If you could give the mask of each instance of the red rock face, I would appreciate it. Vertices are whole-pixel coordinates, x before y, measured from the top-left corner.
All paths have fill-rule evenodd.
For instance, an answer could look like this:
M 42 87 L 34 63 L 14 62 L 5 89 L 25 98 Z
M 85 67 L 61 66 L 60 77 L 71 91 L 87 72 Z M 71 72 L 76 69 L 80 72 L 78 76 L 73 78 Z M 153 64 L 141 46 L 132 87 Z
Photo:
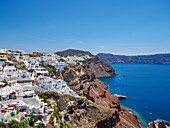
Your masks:
M 88 99 L 101 106 L 102 107 L 110 109 L 111 108 L 118 108 L 116 109 L 120 110 L 120 104 L 117 98 L 114 96 L 109 92 L 98 86 L 94 84 L 92 85 L 90 85 L 88 89 L 87 99 Z
M 139 123 L 135 115 L 129 111 L 120 106 L 118 99 L 105 89 L 107 89 L 107 85 L 98 80 L 97 77 L 109 76 L 113 76 L 118 75 L 112 67 L 108 64 L 101 60 L 97 57 L 92 55 L 88 52 L 86 52 L 78 50 L 65 50 L 67 51 L 55 53 L 61 56 L 74 55 L 88 55 L 92 58 L 90 59 L 85 61 L 81 67 L 75 67 L 72 70 L 78 71 L 79 73 L 81 69 L 84 73 L 85 74 L 79 76 L 79 79 L 72 80 L 69 82 L 69 86 L 74 87 L 74 89 L 78 91 L 76 92 L 82 94 L 87 97 L 88 100 L 86 101 L 89 105 L 85 107 L 80 105 L 81 104 L 73 106 L 72 107 L 73 112 L 69 115 L 66 113 L 70 120 L 69 119 L 69 124 L 74 127 L 77 128 L 79 127 L 84 128 L 95 128 L 93 127 L 102 128 L 109 128 L 113 127 L 120 128 L 140 128 Z M 63 78 L 67 79 L 71 77 L 73 73 L 68 73 L 68 75 L 65 75 L 67 73 L 66 71 Z M 81 115 L 85 115 L 83 117 L 79 116 Z M 87 114 L 82 114 L 82 113 L 86 113 Z M 83 93 L 80 92 L 83 91 Z
M 104 119 L 97 122 L 96 123 L 96 127 L 98 128 L 115 127 L 125 127 L 140 128 L 139 123 L 136 116 L 134 114 L 120 106 L 120 104 L 117 98 L 109 92 L 104 89 L 100 87 L 95 84 L 93 84 L 89 86 L 87 95 L 87 99 L 91 100 L 92 102 L 106 110 L 112 110 L 112 115 L 105 118 Z

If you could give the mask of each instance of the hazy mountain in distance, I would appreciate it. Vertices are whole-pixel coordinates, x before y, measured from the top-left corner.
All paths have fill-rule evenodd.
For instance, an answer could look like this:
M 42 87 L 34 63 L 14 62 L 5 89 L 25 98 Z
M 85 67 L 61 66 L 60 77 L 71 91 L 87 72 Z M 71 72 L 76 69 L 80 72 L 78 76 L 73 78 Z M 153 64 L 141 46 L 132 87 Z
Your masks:
M 161 54 L 145 55 L 130 56 L 122 55 L 117 55 L 102 53 L 100 53 L 96 55 L 99 59 L 107 63 L 132 63 L 147 64 L 170 64 L 170 56 L 169 52 L 168 54 Z

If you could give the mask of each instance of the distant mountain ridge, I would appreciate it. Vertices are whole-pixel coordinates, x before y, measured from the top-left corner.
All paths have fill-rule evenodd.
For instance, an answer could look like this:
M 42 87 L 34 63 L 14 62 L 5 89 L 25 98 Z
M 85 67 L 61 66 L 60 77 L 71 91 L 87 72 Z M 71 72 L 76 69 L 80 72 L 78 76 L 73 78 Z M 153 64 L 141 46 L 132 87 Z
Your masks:
M 143 64 L 170 64 L 170 53 L 165 54 L 161 54 L 145 55 L 130 56 L 122 55 L 117 55 L 102 53 L 100 53 L 96 55 L 99 59 L 107 63 L 134 63 L 138 64 L 136 63 Z
M 59 51 L 54 53 L 62 57 L 68 56 L 72 56 L 77 55 L 75 56 L 87 55 L 92 56 L 92 55 L 89 51 L 85 51 L 74 49 L 67 49 L 69 50 Z

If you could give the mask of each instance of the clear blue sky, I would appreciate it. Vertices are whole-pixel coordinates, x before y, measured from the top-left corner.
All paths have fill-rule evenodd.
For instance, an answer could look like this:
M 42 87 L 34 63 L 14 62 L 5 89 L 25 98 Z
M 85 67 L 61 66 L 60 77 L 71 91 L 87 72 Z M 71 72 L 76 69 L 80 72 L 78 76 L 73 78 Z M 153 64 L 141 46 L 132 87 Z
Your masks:
M 170 52 L 170 0 L 0 0 L 0 48 L 14 49 L 17 50 L 23 49 L 27 52 L 37 51 L 52 52 L 71 48 L 78 49 L 87 50 L 95 54 L 99 52 L 104 52 L 118 54 L 146 54 Z

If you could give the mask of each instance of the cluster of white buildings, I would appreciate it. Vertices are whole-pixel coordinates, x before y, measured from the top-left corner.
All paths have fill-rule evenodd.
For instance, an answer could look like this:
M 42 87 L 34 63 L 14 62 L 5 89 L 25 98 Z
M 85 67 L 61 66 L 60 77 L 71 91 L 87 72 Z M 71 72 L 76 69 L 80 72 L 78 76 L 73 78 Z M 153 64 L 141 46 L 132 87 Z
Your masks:
M 20 81 L 25 80 L 30 81 L 34 80 L 34 78 L 33 74 L 28 72 L 24 70 L 20 70 L 16 68 L 15 67 L 14 63 L 12 61 L 4 60 L 5 61 L 0 61 L 0 70 L 1 68 L 0 73 L 0 81 L 8 81 L 19 80 L 17 81 L 22 80 Z
M 10 86 L 5 86 L 7 87 L 0 88 L 0 121 L 2 118 L 4 122 L 7 123 L 11 120 L 15 120 L 19 122 L 23 119 L 28 119 L 30 114 L 41 115 L 44 117 L 46 117 L 51 114 L 54 110 L 49 107 L 47 107 L 47 103 L 44 103 L 43 99 L 41 99 L 36 95 L 35 94 L 34 90 L 31 89 L 32 85 L 32 83 L 17 83 Z M 14 113 L 14 116 L 11 116 L 11 113 Z
M 42 88 L 49 91 L 53 91 L 61 94 L 67 94 L 75 97 L 79 97 L 74 91 L 67 86 L 66 82 L 60 79 L 54 79 L 50 77 L 44 76 L 39 76 L 37 79 L 37 85 L 38 85 Z
M 91 58 L 89 55 L 79 56 L 78 56 L 74 55 L 76 56 L 71 56 L 63 57 L 63 59 L 70 62 L 74 64 L 77 62 L 84 61 L 88 59 L 92 59 Z
M 79 56 L 71 56 L 61 57 L 53 53 L 47 53 L 33 52 L 33 55 L 40 55 L 36 57 L 30 57 L 29 54 L 28 54 L 21 50 L 17 51 L 15 51 L 4 49 L 0 49 L 0 53 L 3 53 L 8 54 L 15 57 L 18 62 L 23 62 L 26 66 L 27 69 L 31 69 L 38 70 L 38 71 L 42 70 L 42 67 L 40 66 L 40 62 L 43 62 L 44 65 L 50 65 L 55 67 L 55 68 L 60 70 L 60 71 L 64 69 L 64 67 L 68 66 L 68 64 L 76 64 L 77 62 L 81 62 L 91 58 L 89 55 Z M 1 57 L 0 55 L 0 59 L 1 61 Z
M 66 65 L 67 67 L 67 61 L 60 61 L 62 58 L 54 54 L 50 53 L 46 53 L 41 56 L 35 57 L 31 57 L 27 54 L 22 51 L 13 51 L 4 49 L 0 51 L 0 105 L 0 120 L 2 120 L 2 118 L 5 123 L 7 123 L 11 120 L 16 120 L 20 122 L 20 120 L 25 119 L 30 119 L 29 115 L 31 114 L 38 115 L 42 115 L 45 119 L 49 119 L 49 118 L 54 110 L 52 106 L 47 106 L 47 103 L 46 103 L 35 94 L 35 91 L 43 92 L 48 91 L 58 92 L 57 93 L 70 95 L 75 97 L 79 97 L 76 93 L 67 86 L 66 82 L 60 79 L 54 79 L 50 77 L 47 77 L 48 73 L 48 71 L 40 65 L 41 62 L 45 62 L 43 64 L 47 65 L 51 65 L 55 67 L 57 69 L 62 70 Z M 26 70 L 21 70 L 16 68 L 14 63 L 13 62 L 8 60 L 6 56 L 6 54 L 8 54 L 15 57 L 18 62 L 23 62 L 26 66 Z M 32 72 L 28 72 L 31 68 Z M 14 116 L 11 115 L 11 113 L 14 113 Z
M 18 121 L 22 119 L 29 119 L 29 114 L 41 115 L 48 120 L 54 110 L 52 106 L 48 107 L 46 103 L 35 94 L 35 91 L 43 92 L 46 91 L 51 91 L 76 97 L 80 97 L 74 91 L 67 86 L 66 82 L 60 79 L 54 79 L 47 76 L 48 72 L 45 68 L 41 67 L 42 61 L 44 65 L 50 65 L 57 69 L 61 70 L 69 64 L 74 64 L 91 58 L 87 55 L 83 56 L 76 57 L 78 56 L 73 56 L 61 57 L 52 53 L 44 53 L 34 52 L 34 55 L 42 55 L 40 56 L 34 56 L 30 57 L 28 54 L 21 50 L 19 51 L 15 51 L 4 49 L 0 49 L 0 120 L 4 119 L 4 123 L 14 119 Z M 8 60 L 6 56 L 7 54 L 15 57 L 17 61 L 25 64 L 27 70 L 21 70 L 16 68 L 13 62 Z M 11 113 L 15 113 L 14 116 L 11 116 Z

